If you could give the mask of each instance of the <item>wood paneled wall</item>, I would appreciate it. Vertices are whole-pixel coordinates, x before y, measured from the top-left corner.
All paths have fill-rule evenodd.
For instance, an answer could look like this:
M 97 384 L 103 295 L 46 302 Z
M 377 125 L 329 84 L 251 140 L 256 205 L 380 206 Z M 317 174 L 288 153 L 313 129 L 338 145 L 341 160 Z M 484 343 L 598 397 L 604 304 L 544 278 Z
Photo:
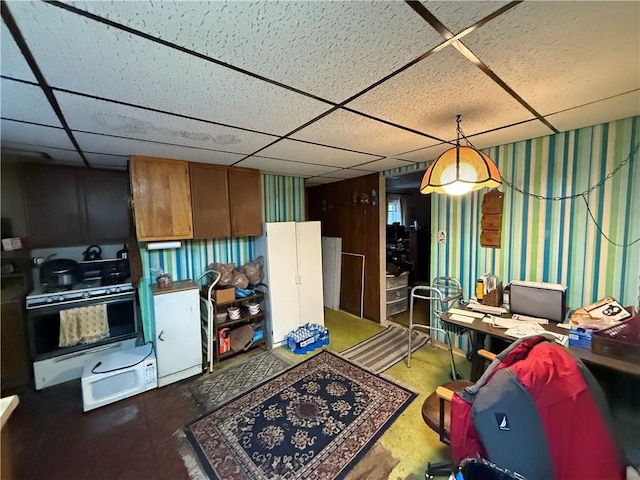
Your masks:
M 380 322 L 380 265 L 379 254 L 380 250 L 379 231 L 379 174 L 373 174 L 366 176 L 307 189 L 308 220 L 317 220 L 322 222 L 322 236 L 342 237 L 343 252 L 347 252 L 365 255 L 364 317 Z M 343 263 L 341 285 L 340 308 L 355 315 L 360 316 L 361 266 L 361 260 L 357 257 L 342 256 Z

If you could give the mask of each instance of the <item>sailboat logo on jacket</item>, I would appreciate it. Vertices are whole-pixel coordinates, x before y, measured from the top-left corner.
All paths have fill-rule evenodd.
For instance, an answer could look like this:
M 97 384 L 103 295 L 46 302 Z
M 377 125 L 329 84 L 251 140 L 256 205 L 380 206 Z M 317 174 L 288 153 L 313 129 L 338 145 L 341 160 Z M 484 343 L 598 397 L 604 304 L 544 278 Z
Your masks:
M 494 413 L 498 427 L 499 430 L 506 431 L 510 431 L 510 426 L 506 414 L 500 413 Z

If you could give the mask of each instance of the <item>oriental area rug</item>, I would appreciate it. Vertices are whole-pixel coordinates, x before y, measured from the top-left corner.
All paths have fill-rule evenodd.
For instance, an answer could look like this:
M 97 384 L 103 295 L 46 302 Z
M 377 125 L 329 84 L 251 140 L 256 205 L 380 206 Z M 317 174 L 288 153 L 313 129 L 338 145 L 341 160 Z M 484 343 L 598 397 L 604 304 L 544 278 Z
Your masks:
M 414 392 L 370 372 L 328 351 L 323 351 L 225 403 L 186 426 L 185 433 L 209 478 L 224 480 L 256 479 L 342 479 L 416 396 Z

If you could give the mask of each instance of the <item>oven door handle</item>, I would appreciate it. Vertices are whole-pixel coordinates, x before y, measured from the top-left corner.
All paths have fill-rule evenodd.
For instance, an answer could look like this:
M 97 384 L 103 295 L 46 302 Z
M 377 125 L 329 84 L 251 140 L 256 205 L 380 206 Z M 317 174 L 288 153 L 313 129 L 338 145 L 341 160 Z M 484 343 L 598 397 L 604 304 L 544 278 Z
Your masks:
M 58 362 L 85 355 L 91 353 L 95 353 L 107 350 L 114 348 L 117 348 L 121 346 L 121 344 L 119 341 L 118 343 L 106 345 L 105 346 L 89 350 L 85 350 L 78 352 L 60 356 L 54 358 L 53 362 Z

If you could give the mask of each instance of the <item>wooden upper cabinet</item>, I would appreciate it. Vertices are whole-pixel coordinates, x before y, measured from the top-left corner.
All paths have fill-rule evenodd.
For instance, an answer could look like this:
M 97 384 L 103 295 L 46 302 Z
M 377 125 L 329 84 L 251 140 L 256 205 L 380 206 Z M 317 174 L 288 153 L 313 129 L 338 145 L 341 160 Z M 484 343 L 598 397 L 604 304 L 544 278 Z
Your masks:
M 206 164 L 190 163 L 192 212 L 193 216 L 194 239 L 202 239 L 224 237 L 231 237 L 229 198 L 229 192 L 227 178 L 228 167 Z
M 150 157 L 132 156 L 130 160 L 130 177 L 134 203 L 134 213 L 137 237 L 139 241 L 173 240 L 193 238 L 189 162 Z
M 79 182 L 80 168 L 33 165 L 26 167 L 23 171 L 23 180 L 26 205 L 27 227 L 30 247 L 49 247 L 75 245 L 81 244 L 87 237 L 86 233 L 85 210 L 82 206 L 83 202 L 83 197 Z
M 231 232 L 233 236 L 258 236 L 262 234 L 262 198 L 260 174 L 260 170 L 240 168 L 230 168 L 228 171 L 228 180 L 230 211 Z
M 25 198 L 28 237 L 30 246 L 36 248 L 69 246 L 108 242 L 123 242 L 129 237 L 130 221 L 128 203 L 129 191 L 128 176 L 126 172 L 109 170 L 30 164 L 23 167 L 21 172 Z
M 94 242 L 124 242 L 129 238 L 130 230 L 129 189 L 129 180 L 127 172 L 102 170 L 86 170 L 83 174 L 86 205 L 87 229 L 88 239 Z
M 262 212 L 260 170 L 251 169 L 227 167 L 217 165 L 190 163 L 192 204 L 194 227 L 194 238 L 203 239 L 243 236 L 256 236 L 262 234 Z

